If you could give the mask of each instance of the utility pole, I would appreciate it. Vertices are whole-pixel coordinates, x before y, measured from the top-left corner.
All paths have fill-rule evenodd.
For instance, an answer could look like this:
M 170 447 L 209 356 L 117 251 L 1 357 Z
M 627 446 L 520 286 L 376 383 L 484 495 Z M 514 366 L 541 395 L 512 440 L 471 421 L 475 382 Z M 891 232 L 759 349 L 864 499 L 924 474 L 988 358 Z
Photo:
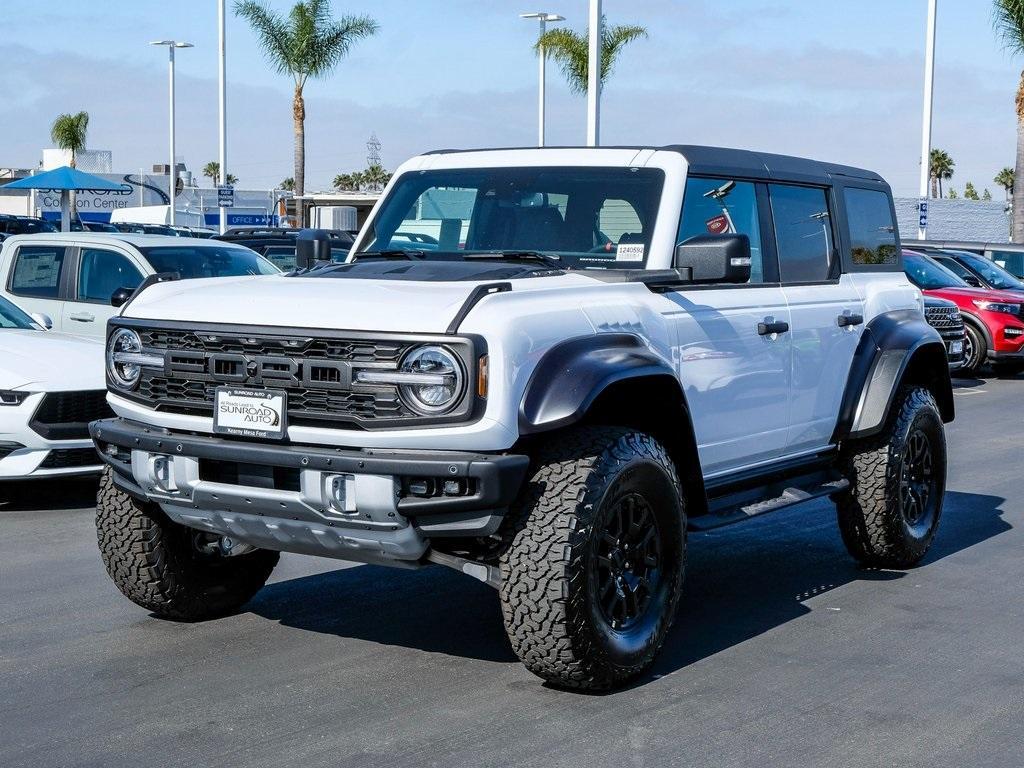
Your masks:
M 166 46 L 169 52 L 169 149 L 170 158 L 169 179 L 169 224 L 175 225 L 176 202 L 175 204 L 177 175 L 175 155 L 175 50 L 179 48 L 190 48 L 194 45 L 190 43 L 172 40 L 151 41 L 151 45 Z
M 218 50 L 219 74 L 219 185 L 227 185 L 227 143 L 226 120 L 226 52 L 225 15 L 225 0 L 218 0 Z M 227 208 L 220 206 L 219 211 L 219 234 L 225 234 L 227 227 Z
M 923 240 L 927 238 L 928 202 L 930 175 L 930 161 L 933 103 L 934 75 L 934 55 L 936 31 L 937 0 L 929 0 L 928 12 L 925 63 L 924 103 L 923 111 L 919 199 L 919 222 L 918 239 Z
M 543 147 L 545 143 L 546 75 L 546 52 L 542 44 L 538 49 L 539 65 L 538 118 L 538 146 Z M 543 12 L 519 14 L 522 19 L 539 21 L 539 38 L 543 38 L 546 31 L 546 23 L 564 20 L 564 16 Z
M 600 85 L 602 23 L 601 0 L 590 0 L 589 15 L 589 40 L 588 73 L 587 112 L 587 146 L 594 147 L 599 146 L 600 136 Z

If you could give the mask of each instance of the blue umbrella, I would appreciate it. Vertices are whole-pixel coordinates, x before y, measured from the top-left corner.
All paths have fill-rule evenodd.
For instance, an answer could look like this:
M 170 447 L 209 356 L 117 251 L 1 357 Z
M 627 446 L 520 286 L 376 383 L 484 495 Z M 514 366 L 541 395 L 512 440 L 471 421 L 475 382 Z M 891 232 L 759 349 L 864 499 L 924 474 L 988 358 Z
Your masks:
M 68 231 L 70 227 L 70 191 L 94 191 L 121 190 L 124 185 L 109 181 L 101 177 L 83 172 L 68 166 L 62 167 L 31 176 L 3 185 L 5 189 L 33 189 L 61 191 L 61 231 Z

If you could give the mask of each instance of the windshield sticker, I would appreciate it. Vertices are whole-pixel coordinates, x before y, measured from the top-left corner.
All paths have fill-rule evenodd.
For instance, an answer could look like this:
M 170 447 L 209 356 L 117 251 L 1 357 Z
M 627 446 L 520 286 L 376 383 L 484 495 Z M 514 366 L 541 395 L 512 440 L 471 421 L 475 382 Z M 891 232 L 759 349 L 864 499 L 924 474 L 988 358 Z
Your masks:
M 714 217 L 706 221 L 706 227 L 709 232 L 716 235 L 726 233 L 729 229 L 729 221 L 726 215 L 722 214 Z
M 616 254 L 616 260 L 627 262 L 642 262 L 644 259 L 644 245 L 641 243 L 629 243 L 627 244 L 621 243 L 617 245 Z

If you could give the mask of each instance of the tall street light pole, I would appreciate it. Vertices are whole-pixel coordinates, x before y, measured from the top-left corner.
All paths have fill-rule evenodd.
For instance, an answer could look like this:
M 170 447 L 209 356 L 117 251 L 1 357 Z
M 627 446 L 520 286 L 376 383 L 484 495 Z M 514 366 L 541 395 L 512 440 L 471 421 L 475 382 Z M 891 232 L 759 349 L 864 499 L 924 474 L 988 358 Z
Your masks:
M 177 177 L 175 155 L 175 50 L 179 48 L 189 48 L 194 47 L 192 43 L 170 40 L 163 40 L 159 41 L 152 41 L 150 45 L 167 46 L 169 53 L 169 147 L 170 158 L 169 179 L 169 224 L 174 225 L 176 208 L 175 202 Z
M 602 23 L 601 0 L 590 0 L 589 15 L 588 74 L 587 109 L 587 145 L 593 147 L 598 146 L 600 129 L 600 85 Z
M 538 50 L 539 58 L 539 86 L 538 109 L 538 146 L 542 148 L 545 144 L 545 97 L 546 75 L 546 52 L 542 44 Z M 546 30 L 546 23 L 551 22 L 556 22 L 564 20 L 563 16 L 544 12 L 520 13 L 522 19 L 539 21 L 539 37 L 542 38 Z
M 225 0 L 218 0 L 218 50 L 219 74 L 219 185 L 227 185 L 227 145 L 226 122 L 226 46 L 225 23 Z M 219 211 L 219 233 L 224 234 L 227 228 L 227 208 L 220 206 Z
M 928 201 L 930 174 L 930 161 L 933 103 L 934 69 L 934 54 L 936 31 L 937 0 L 929 0 L 927 24 L 927 32 L 925 62 L 924 103 L 923 112 L 919 199 L 919 222 L 918 239 L 923 240 L 927 238 Z

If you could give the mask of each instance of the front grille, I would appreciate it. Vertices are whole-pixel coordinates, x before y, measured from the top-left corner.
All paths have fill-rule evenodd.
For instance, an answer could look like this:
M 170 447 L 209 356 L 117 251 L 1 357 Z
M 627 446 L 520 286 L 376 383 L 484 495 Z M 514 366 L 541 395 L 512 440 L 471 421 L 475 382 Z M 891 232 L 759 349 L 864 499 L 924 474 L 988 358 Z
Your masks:
M 94 448 L 77 448 L 75 449 L 55 449 L 50 451 L 40 465 L 40 469 L 56 469 L 100 465 L 101 461 Z
M 89 438 L 88 423 L 95 420 L 110 417 L 113 413 L 106 401 L 106 392 L 101 390 L 47 393 L 38 407 L 30 423 L 32 429 L 47 439 L 56 440 Z
M 287 392 L 288 423 L 316 425 L 331 422 L 364 428 L 466 419 L 474 404 L 470 398 L 444 417 L 427 420 L 405 405 L 395 385 L 356 383 L 359 369 L 395 370 L 408 349 L 425 341 L 422 337 L 372 338 L 287 330 L 247 331 L 236 326 L 229 331 L 212 327 L 197 329 L 134 326 L 146 351 L 164 355 L 164 368 L 143 368 L 137 390 L 126 395 L 161 411 L 212 417 L 215 392 L 220 386 L 248 386 Z M 476 362 L 470 341 L 448 337 L 442 342 L 461 357 L 467 370 Z
M 952 329 L 963 330 L 963 320 L 959 309 L 955 307 L 925 307 L 925 319 L 930 325 L 938 330 Z

